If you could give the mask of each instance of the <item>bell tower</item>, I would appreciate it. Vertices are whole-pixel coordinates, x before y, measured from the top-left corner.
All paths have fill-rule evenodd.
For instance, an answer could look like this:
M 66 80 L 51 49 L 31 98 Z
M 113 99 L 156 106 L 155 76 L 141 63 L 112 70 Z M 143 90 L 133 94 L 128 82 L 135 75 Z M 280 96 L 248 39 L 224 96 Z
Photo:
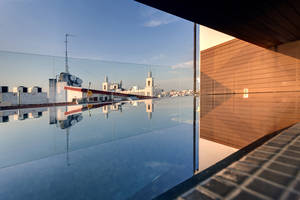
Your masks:
M 153 95 L 154 91 L 154 81 L 152 76 L 152 72 L 150 70 L 148 73 L 148 77 L 146 79 L 145 95 L 146 96 L 153 96 L 154 94 Z
M 104 91 L 108 91 L 109 89 L 109 85 L 108 78 L 109 77 L 105 76 L 105 80 L 102 84 L 102 90 Z

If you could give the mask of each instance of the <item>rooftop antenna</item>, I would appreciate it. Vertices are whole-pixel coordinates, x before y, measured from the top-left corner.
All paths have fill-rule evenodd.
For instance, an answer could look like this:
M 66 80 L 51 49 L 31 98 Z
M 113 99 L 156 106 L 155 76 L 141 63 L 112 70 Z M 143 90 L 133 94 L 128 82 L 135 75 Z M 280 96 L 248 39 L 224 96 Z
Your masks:
M 69 73 L 68 58 L 68 45 L 67 47 L 68 41 L 68 37 L 74 37 L 74 35 L 66 33 L 65 36 L 65 72 L 68 73 Z

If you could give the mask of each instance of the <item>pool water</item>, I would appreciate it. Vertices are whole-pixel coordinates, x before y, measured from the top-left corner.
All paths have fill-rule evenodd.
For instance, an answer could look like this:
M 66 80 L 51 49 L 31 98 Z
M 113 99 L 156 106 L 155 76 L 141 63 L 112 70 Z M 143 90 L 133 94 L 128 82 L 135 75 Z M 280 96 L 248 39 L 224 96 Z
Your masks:
M 206 168 L 236 151 L 238 149 L 210 140 L 199 137 L 199 106 L 195 109 L 193 105 L 193 97 L 174 97 L 140 101 L 124 102 L 104 106 L 98 105 L 80 105 L 63 107 L 38 108 L 7 111 L 0 111 L 0 116 L 9 116 L 0 126 L 0 199 L 44 199 L 73 199 L 151 199 L 193 176 L 196 172 Z M 193 119 L 193 112 L 196 112 L 197 119 Z

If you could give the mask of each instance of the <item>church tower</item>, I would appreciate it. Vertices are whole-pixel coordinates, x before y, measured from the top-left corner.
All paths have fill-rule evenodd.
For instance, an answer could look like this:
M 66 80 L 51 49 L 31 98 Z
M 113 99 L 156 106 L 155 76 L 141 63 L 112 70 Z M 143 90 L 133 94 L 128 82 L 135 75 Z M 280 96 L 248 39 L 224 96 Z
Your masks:
M 108 91 L 109 89 L 109 85 L 108 78 L 109 77 L 105 76 L 105 80 L 102 84 L 102 90 L 104 91 Z
M 154 94 L 153 95 L 154 91 L 154 81 L 152 76 L 152 72 L 150 70 L 148 73 L 148 77 L 146 79 L 145 95 L 146 96 L 153 96 Z

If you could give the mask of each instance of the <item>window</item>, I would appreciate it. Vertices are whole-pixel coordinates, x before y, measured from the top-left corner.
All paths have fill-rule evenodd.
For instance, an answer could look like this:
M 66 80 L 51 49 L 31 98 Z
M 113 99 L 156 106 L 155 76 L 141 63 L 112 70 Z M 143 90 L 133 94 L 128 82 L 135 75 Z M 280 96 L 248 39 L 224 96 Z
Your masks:
M 4 86 L 3 88 L 2 86 L 2 93 L 7 93 L 8 91 L 8 87 Z
M 149 87 L 151 82 L 151 81 L 149 79 L 148 84 Z
M 104 90 L 106 90 L 106 85 L 104 85 Z
M 9 120 L 9 116 L 3 116 L 3 122 L 8 122 Z

